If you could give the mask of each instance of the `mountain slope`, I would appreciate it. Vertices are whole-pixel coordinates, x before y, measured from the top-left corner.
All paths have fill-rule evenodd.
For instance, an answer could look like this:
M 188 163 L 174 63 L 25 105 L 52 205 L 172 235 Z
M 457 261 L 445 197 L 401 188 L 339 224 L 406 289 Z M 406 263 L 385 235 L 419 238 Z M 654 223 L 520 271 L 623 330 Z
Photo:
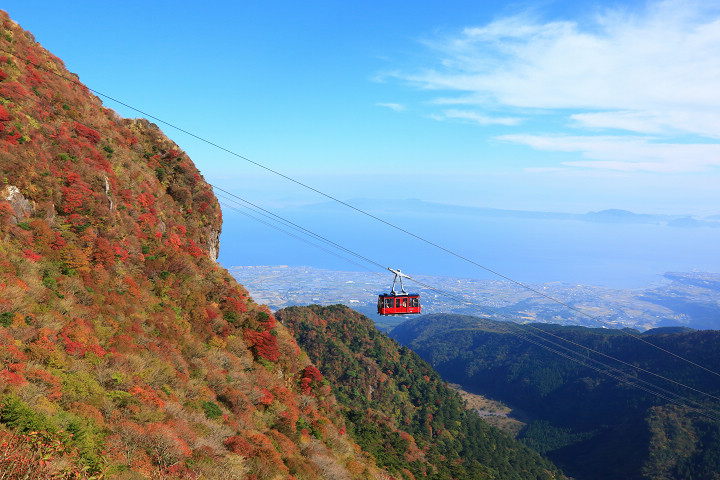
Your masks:
M 307 376 L 315 370 L 285 328 L 277 323 L 267 307 L 257 305 L 216 261 L 222 213 L 211 189 L 184 152 L 148 121 L 120 119 L 94 96 L 55 58 L 2 12 L 0 16 L 0 440 L 10 445 L 0 456 L 3 478 L 74 478 L 102 475 L 114 478 L 235 478 L 242 479 L 387 478 L 343 432 L 344 420 L 329 388 Z
M 333 387 L 334 392 L 342 405 L 350 435 L 367 451 L 374 455 L 379 465 L 404 478 L 461 479 L 478 478 L 513 479 L 529 478 L 557 478 L 561 476 L 555 467 L 535 453 L 484 422 L 475 414 L 466 410 L 458 394 L 447 387 L 432 368 L 407 348 L 402 348 L 377 330 L 370 319 L 344 306 L 339 305 L 326 307 L 314 305 L 307 307 L 290 307 L 276 312 L 277 318 L 292 330 L 297 340 Z
M 719 408 L 715 399 L 624 367 L 606 358 L 584 353 L 586 359 L 594 357 L 627 371 L 627 379 L 636 383 L 638 377 L 663 387 L 667 391 L 659 397 L 620 381 L 618 373 L 612 378 L 519 338 L 535 332 L 528 327 L 458 315 L 431 315 L 410 320 L 395 328 L 391 333 L 401 344 L 409 346 L 435 367 L 445 380 L 461 384 L 467 390 L 501 400 L 523 411 L 532 420 L 520 436 L 524 442 L 545 454 L 571 476 L 578 479 L 612 479 L 711 478 L 720 468 L 720 421 L 713 420 L 702 412 L 717 418 Z M 564 338 L 648 371 L 652 371 L 718 397 L 720 393 L 716 376 L 690 365 L 616 330 L 536 324 L 532 326 L 557 336 L 550 339 L 567 347 L 557 337 Z M 711 370 L 720 371 L 720 331 L 678 331 L 659 329 L 643 335 L 644 339 L 662 348 L 679 354 Z M 703 406 L 702 411 L 669 402 L 674 392 Z

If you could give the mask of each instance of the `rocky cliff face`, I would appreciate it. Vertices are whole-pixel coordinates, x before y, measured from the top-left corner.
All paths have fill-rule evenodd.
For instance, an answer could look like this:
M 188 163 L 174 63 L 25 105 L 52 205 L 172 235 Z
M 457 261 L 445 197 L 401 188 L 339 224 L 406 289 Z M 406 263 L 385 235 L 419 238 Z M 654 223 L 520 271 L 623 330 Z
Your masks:
M 27 472 L 33 478 L 85 477 L 102 473 L 114 478 L 389 478 L 346 436 L 336 400 L 283 325 L 277 324 L 267 307 L 256 305 L 223 268 L 216 264 L 222 213 L 213 192 L 186 154 L 149 121 L 122 119 L 105 107 L 55 58 L 2 12 L 0 24 L 0 442 L 9 440 L 11 456 L 0 453 L 0 471 Z M 33 461 L 39 453 L 54 458 L 46 463 Z
M 4 200 L 12 208 L 12 213 L 9 217 L 9 219 L 14 225 L 29 218 L 33 214 L 34 210 L 33 206 L 23 195 L 20 191 L 19 188 L 13 185 L 8 185 L 0 191 L 0 200 Z

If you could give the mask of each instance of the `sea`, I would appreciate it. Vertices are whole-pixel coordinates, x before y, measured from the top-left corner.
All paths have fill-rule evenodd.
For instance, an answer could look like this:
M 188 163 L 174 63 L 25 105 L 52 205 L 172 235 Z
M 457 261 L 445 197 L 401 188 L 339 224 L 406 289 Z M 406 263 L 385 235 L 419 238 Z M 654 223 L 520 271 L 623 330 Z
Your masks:
M 627 289 L 644 288 L 663 281 L 662 275 L 667 272 L 720 272 L 720 222 L 671 222 L 666 218 L 641 218 L 636 222 L 624 215 L 617 221 L 590 221 L 584 216 L 526 212 L 522 214 L 451 207 L 429 208 L 421 203 L 386 209 L 376 202 L 362 210 L 376 217 L 372 218 L 341 205 L 321 204 L 256 212 L 237 208 L 223 208 L 224 220 L 219 261 L 223 266 L 274 265 L 304 266 L 343 271 L 377 271 L 389 266 L 409 274 L 485 279 L 508 279 L 527 284 L 541 284 L 553 282 Z

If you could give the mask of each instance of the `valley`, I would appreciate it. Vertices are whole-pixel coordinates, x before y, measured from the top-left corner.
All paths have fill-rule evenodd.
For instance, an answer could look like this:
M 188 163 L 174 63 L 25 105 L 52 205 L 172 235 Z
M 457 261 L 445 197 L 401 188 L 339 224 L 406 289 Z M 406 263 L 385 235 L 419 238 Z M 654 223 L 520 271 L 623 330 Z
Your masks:
M 716 478 L 720 467 L 720 425 L 718 413 L 716 373 L 720 364 L 717 348 L 719 332 L 661 328 L 638 335 L 628 335 L 626 331 L 552 325 L 514 325 L 471 316 L 435 314 L 413 318 L 393 329 L 390 335 L 401 344 L 410 348 L 433 366 L 446 381 L 476 395 L 463 395 L 487 422 L 493 410 L 512 417 L 520 417 L 525 424 L 517 433 L 521 441 L 549 458 L 571 477 L 585 480 L 616 479 Z M 487 402 L 487 398 L 513 406 L 513 410 Z
M 448 384 L 448 386 L 457 391 L 465 402 L 467 407 L 477 413 L 485 422 L 509 433 L 514 436 L 517 436 L 527 424 L 527 420 L 526 415 L 516 409 L 511 408 L 507 405 L 499 401 L 494 400 L 482 395 L 469 392 L 463 389 L 461 385 L 457 384 Z

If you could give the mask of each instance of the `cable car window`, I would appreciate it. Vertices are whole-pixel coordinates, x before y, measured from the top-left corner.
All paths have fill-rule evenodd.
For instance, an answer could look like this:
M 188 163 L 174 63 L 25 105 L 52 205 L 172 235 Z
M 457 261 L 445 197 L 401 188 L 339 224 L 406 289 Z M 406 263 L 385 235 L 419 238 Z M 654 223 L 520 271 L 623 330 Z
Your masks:
M 411 301 L 411 307 L 418 307 L 419 299 L 417 298 L 412 298 Z
M 387 308 L 391 308 L 392 306 L 392 299 L 385 298 L 385 307 Z
M 402 307 L 405 308 L 407 307 L 407 299 L 403 299 L 402 302 Z

